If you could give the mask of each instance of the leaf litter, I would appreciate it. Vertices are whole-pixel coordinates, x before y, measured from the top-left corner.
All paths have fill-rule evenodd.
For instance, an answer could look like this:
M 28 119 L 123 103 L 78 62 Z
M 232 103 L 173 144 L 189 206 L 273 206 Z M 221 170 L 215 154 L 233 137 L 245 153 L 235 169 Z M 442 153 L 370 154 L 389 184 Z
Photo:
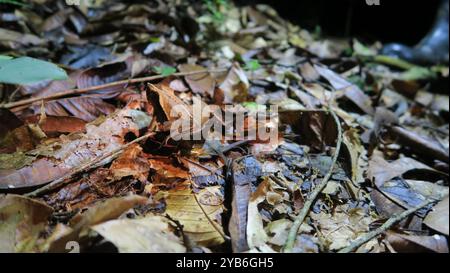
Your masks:
M 434 83 L 448 80 L 448 67 L 397 66 L 380 61 L 377 44 L 328 39 L 311 33 L 284 20 L 270 6 L 260 5 L 239 7 L 229 3 L 217 6 L 198 1 L 159 0 L 154 3 L 130 3 L 121 0 L 88 2 L 77 8 L 56 4 L 60 0 L 31 1 L 29 8 L 7 4 L 0 8 L 0 15 L 16 15 L 0 29 L 0 69 L 22 62 L 31 62 L 25 79 L 9 77 L 0 86 L 0 252 L 67 252 L 71 242 L 76 242 L 82 251 L 143 252 L 289 252 L 306 253 L 333 252 L 448 252 L 448 176 L 449 150 L 448 95 Z M 190 122 L 187 133 L 193 135 L 208 125 L 207 118 L 195 116 L 195 103 L 199 101 L 202 106 L 213 106 L 222 114 L 230 104 L 256 113 L 277 104 L 279 111 L 274 120 L 255 121 L 250 114 L 244 118 L 243 126 L 247 133 L 252 128 L 279 128 L 275 143 L 258 138 L 246 141 L 219 136 L 213 140 L 174 140 L 170 134 L 170 126 L 178 120 L 170 111 L 179 106 Z M 215 115 L 228 134 L 231 126 Z M 40 62 L 46 61 L 47 70 L 35 71 Z M 12 52 L 17 56 L 29 56 L 16 59 L 6 56 Z

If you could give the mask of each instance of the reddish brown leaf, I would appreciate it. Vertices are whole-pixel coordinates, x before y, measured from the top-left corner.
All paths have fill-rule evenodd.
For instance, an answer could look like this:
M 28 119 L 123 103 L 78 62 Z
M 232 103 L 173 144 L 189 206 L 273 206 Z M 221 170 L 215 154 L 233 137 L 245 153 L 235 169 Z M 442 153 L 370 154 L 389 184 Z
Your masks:
M 127 176 L 131 176 L 136 178 L 143 182 L 147 180 L 148 173 L 150 168 L 150 166 L 147 160 L 143 158 L 142 148 L 137 144 L 133 144 L 132 146 L 128 147 L 118 159 L 113 162 L 110 168 L 115 179 L 120 179 Z
M 112 105 L 103 101 L 101 98 L 86 96 L 62 99 L 45 103 L 45 110 L 47 115 L 56 116 L 72 116 L 83 120 L 87 122 L 90 122 L 96 119 L 102 115 L 109 115 L 115 111 L 115 107 Z M 33 106 L 31 109 L 34 115 L 39 114 L 40 112 L 40 106 Z
M 124 109 L 112 115 L 99 125 L 89 124 L 86 127 L 86 133 L 77 135 L 70 138 L 63 138 L 58 142 L 44 148 L 53 152 L 51 157 L 39 159 L 30 166 L 25 167 L 18 170 L 8 171 L 0 170 L 0 189 L 17 188 L 42 185 L 67 174 L 74 169 L 106 154 L 114 151 L 121 147 L 124 143 L 124 137 L 129 131 L 139 136 L 139 130 L 143 128 L 138 118 L 145 113 L 136 110 Z

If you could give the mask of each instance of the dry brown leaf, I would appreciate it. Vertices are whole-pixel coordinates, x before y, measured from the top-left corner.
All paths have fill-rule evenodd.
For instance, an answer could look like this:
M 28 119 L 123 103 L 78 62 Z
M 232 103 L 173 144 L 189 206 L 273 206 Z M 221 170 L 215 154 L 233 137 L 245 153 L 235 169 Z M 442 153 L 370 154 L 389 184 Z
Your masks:
M 143 205 L 147 203 L 148 199 L 140 196 L 132 195 L 133 196 L 111 198 L 103 202 L 98 203 L 83 213 L 76 216 L 69 222 L 72 229 L 52 243 L 49 248 L 49 252 L 65 252 L 67 242 L 74 241 L 79 241 L 79 238 L 85 236 L 91 226 L 100 224 L 104 222 L 118 218 L 121 215 L 128 210 L 138 205 Z
M 144 113 L 140 111 L 131 109 L 124 109 L 117 112 L 98 125 L 94 124 L 90 124 L 86 125 L 86 133 L 67 137 L 61 137 L 59 141 L 48 146 L 46 150 L 52 151 L 51 156 L 42 158 L 34 162 L 31 166 L 27 166 L 18 170 L 0 170 L 0 188 L 5 189 L 26 187 L 42 185 L 65 175 L 78 167 L 117 149 L 124 145 L 124 138 L 126 134 L 130 132 L 139 135 L 139 130 L 149 125 L 151 119 Z M 110 159 L 104 160 L 109 161 Z
M 415 160 L 411 158 L 404 157 L 392 162 L 389 162 L 384 159 L 382 155 L 375 153 L 371 158 L 369 162 L 368 175 L 369 179 L 373 179 L 373 180 L 378 187 L 382 186 L 386 182 L 396 177 L 398 177 L 409 171 L 414 170 L 422 170 L 437 173 L 437 171 L 426 165 Z
M 70 133 L 83 132 L 85 129 L 86 122 L 83 120 L 75 117 L 55 116 L 51 116 L 47 115 L 44 122 L 40 122 L 41 115 L 32 116 L 25 118 L 26 122 L 35 124 L 39 123 L 39 125 L 43 132 L 48 136 L 56 136 L 60 134 L 66 134 Z
M 150 166 L 147 160 L 142 157 L 143 155 L 142 148 L 137 143 L 130 146 L 123 152 L 121 156 L 112 163 L 110 169 L 115 179 L 120 179 L 127 176 L 131 176 L 138 179 L 142 182 L 146 182 L 150 167 Z
M 247 236 L 248 246 L 252 249 L 257 248 L 264 247 L 269 239 L 269 238 L 264 229 L 263 222 L 262 218 L 259 212 L 258 205 L 266 199 L 266 196 L 269 190 L 270 184 L 269 180 L 265 179 L 258 187 L 254 193 L 252 193 L 248 206 Z
M 193 93 L 203 95 L 207 95 L 211 98 L 213 98 L 216 83 L 214 78 L 208 73 L 202 73 L 204 74 L 193 75 L 185 77 L 186 81 L 189 85 Z M 179 66 L 179 71 L 184 73 L 185 72 L 202 71 L 206 69 L 202 66 L 189 64 L 184 64 Z
M 350 209 L 345 205 L 336 208 L 333 214 L 322 212 L 318 214 L 310 213 L 310 217 L 316 222 L 321 231 L 322 236 L 321 240 L 325 243 L 326 248 L 330 250 L 338 250 L 343 248 L 349 246 L 352 241 L 369 231 L 369 226 L 373 221 L 374 219 L 368 215 L 360 208 Z M 368 245 L 371 245 L 369 241 Z
M 160 216 L 148 215 L 141 219 L 122 219 L 109 221 L 92 227 L 92 229 L 101 235 L 107 240 L 113 243 L 118 249 L 120 253 L 182 253 L 186 252 L 186 248 L 184 247 L 180 238 L 173 234 L 173 231 L 167 219 Z
M 53 209 L 44 203 L 31 199 L 17 195 L 8 195 L 4 196 L 0 196 L 0 217 L 1 221 L 0 228 L 0 252 L 7 252 L 11 253 L 16 252 L 37 252 L 38 250 L 37 241 L 41 232 L 43 232 L 48 223 L 47 224 L 48 219 L 53 211 Z
M 444 236 L 440 235 L 430 236 L 422 236 L 411 234 L 395 232 L 396 231 L 388 231 L 386 234 L 386 239 L 391 245 L 396 252 L 403 253 L 414 253 L 431 251 L 439 253 L 448 253 L 449 250 L 447 240 Z
M 373 108 L 371 99 L 357 86 L 349 82 L 340 75 L 329 69 L 325 67 L 317 65 L 314 65 L 314 67 L 321 76 L 328 80 L 331 84 L 336 90 L 343 91 L 346 97 L 358 106 L 361 110 L 370 115 L 372 115 L 375 113 L 375 109 Z
M 434 207 L 433 209 L 427 216 L 424 220 L 424 224 L 437 231 L 448 236 L 449 236 L 449 197 L 447 197 Z
M 219 87 L 224 93 L 223 104 L 230 104 L 234 102 L 241 102 L 245 101 L 250 86 L 249 81 L 245 73 L 239 65 L 235 63 L 225 79 Z

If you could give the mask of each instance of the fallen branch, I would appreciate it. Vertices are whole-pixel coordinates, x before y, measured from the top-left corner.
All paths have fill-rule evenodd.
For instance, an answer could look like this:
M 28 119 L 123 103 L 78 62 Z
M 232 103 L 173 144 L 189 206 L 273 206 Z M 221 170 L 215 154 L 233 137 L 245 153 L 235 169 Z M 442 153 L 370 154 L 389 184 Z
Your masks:
M 380 235 L 388 230 L 392 227 L 397 223 L 405 219 L 419 210 L 431 204 L 436 202 L 438 200 L 427 200 L 418 206 L 405 211 L 403 213 L 396 215 L 392 217 L 381 226 L 377 229 L 367 233 L 362 236 L 354 241 L 347 247 L 339 251 L 338 253 L 349 253 L 354 251 L 366 243 Z
M 104 155 L 78 167 L 68 174 L 60 178 L 55 180 L 49 184 L 34 191 L 23 196 L 30 197 L 36 197 L 70 183 L 75 175 L 81 172 L 90 170 L 97 167 L 104 160 L 108 159 L 109 162 L 121 154 L 124 150 L 132 145 L 148 138 L 154 135 L 153 131 L 152 133 L 147 134 L 136 139 Z
M 324 190 L 327 184 L 333 173 L 333 170 L 337 162 L 343 140 L 342 127 L 338 118 L 334 111 L 330 108 L 329 112 L 333 117 L 337 126 L 338 130 L 338 138 L 335 152 L 333 157 L 331 166 L 328 172 L 319 185 L 316 186 L 316 187 L 307 199 L 302 209 L 296 218 L 294 223 L 289 231 L 288 238 L 284 247 L 283 252 L 292 252 L 299 229 L 304 221 L 316 199 L 320 193 Z
M 168 77 L 169 76 L 157 75 L 153 76 L 131 79 L 118 81 L 86 88 L 78 89 L 72 89 L 63 91 L 47 96 L 43 97 L 31 98 L 22 100 L 15 102 L 7 103 L 0 106 L 0 108 L 5 108 L 9 109 L 25 105 L 28 105 L 39 101 L 55 99 L 71 95 L 76 95 L 86 93 L 93 91 L 99 90 L 121 85 L 127 85 L 135 83 L 139 83 L 161 79 Z M 219 73 L 226 72 L 228 69 L 215 69 L 211 70 L 201 70 L 197 71 L 180 73 L 175 73 L 171 75 L 175 76 L 187 76 L 205 73 Z

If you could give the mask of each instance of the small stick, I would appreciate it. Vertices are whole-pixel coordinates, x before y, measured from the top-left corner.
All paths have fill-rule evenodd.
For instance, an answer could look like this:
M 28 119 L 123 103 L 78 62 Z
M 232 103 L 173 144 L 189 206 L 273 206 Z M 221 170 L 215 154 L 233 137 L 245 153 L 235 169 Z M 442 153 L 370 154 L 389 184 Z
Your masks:
M 392 217 L 381 226 L 377 229 L 367 233 L 362 236 L 351 243 L 348 247 L 342 249 L 337 253 L 349 253 L 354 251 L 369 241 L 387 231 L 397 223 L 405 219 L 412 214 L 425 207 L 429 205 L 438 201 L 439 200 L 427 200 L 418 206 L 405 211 Z
M 36 197 L 45 193 L 51 191 L 64 185 L 69 184 L 74 176 L 79 173 L 83 171 L 87 171 L 96 167 L 100 163 L 104 160 L 110 157 L 112 159 L 116 157 L 124 150 L 133 144 L 137 143 L 150 137 L 154 135 L 153 131 L 152 133 L 147 134 L 136 139 L 120 147 L 115 150 L 108 153 L 85 164 L 82 165 L 74 170 L 68 174 L 58 179 L 57 179 L 43 187 L 24 195 L 24 196 L 29 197 Z
M 75 95 L 112 87 L 122 85 L 127 85 L 131 84 L 156 80 L 165 78 L 168 76 L 157 75 L 153 76 L 118 81 L 86 88 L 65 90 L 48 96 L 42 97 L 31 98 L 22 100 L 15 102 L 7 103 L 0 106 L 1 108 L 5 108 L 9 109 L 14 108 L 19 106 L 28 105 L 38 101 L 54 99 L 63 97 L 71 95 Z M 170 76 L 187 76 L 205 73 L 219 73 L 226 72 L 228 69 L 216 69 L 212 70 L 202 70 L 189 72 L 179 73 L 175 73 Z
M 296 218 L 294 223 L 289 231 L 288 238 L 284 247 L 283 251 L 288 253 L 292 251 L 297 237 L 298 231 L 304 221 L 316 199 L 326 186 L 333 173 L 334 166 L 336 165 L 337 161 L 339 155 L 342 142 L 343 142 L 342 129 L 339 119 L 332 109 L 330 107 L 329 111 L 333 117 L 337 126 L 338 130 L 338 138 L 335 152 L 333 157 L 331 166 L 328 172 L 320 184 L 318 185 L 307 199 L 302 209 Z

